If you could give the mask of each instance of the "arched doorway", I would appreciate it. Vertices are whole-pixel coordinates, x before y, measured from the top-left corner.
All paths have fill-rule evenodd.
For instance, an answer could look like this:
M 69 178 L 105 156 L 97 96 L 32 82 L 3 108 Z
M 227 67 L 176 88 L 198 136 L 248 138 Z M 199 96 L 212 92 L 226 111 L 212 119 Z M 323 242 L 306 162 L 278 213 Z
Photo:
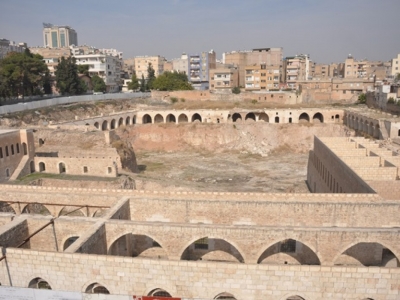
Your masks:
M 324 122 L 324 118 L 322 114 L 318 112 L 319 113 L 314 114 L 313 119 L 313 123 L 322 123 Z
M 251 120 L 255 121 L 256 119 L 255 114 L 253 113 L 248 113 L 245 117 L 245 121 L 250 120 Z
M 192 122 L 200 122 L 201 124 L 202 120 L 201 116 L 197 113 L 193 115 L 191 121 Z
M 269 116 L 265 113 L 261 113 L 259 116 L 259 120 L 262 121 L 267 122 L 268 124 L 269 120 Z
M 59 170 L 59 173 L 62 174 L 62 173 L 66 173 L 66 165 L 62 162 L 60 162 L 58 166 Z
M 176 123 L 176 119 L 174 115 L 170 114 L 168 114 L 166 118 L 166 122 L 169 123 Z
M 238 122 L 242 121 L 242 118 L 240 114 L 238 113 L 234 113 L 232 116 L 232 121 L 234 122 Z
M 320 265 L 320 261 L 314 251 L 304 244 L 296 240 L 292 239 L 287 239 L 276 243 L 270 246 L 262 253 L 257 262 L 259 264 L 277 264 L 300 265 Z
M 102 126 L 102 131 L 106 131 L 108 128 L 108 123 L 105 119 L 105 121 L 103 121 Z
M 44 162 L 40 162 L 39 165 L 39 172 L 44 172 L 46 170 L 45 163 Z
M 35 165 L 33 160 L 31 161 L 30 162 L 30 173 L 34 173 L 35 171 Z
M 38 278 L 35 278 L 29 282 L 28 288 L 40 289 L 44 289 L 51 290 L 51 287 L 47 281 L 41 278 L 37 277 Z
M 25 155 L 29 154 L 28 153 L 27 148 L 27 144 L 25 142 L 23 143 L 22 143 L 24 156 Z
M 180 114 L 178 118 L 178 123 L 186 123 L 188 122 L 188 118 L 187 115 L 183 114 Z
M 126 119 L 125 124 L 126 125 L 130 125 L 130 119 L 129 115 Z
M 142 119 L 142 123 L 145 124 L 152 123 L 152 119 L 150 115 L 146 114 L 145 114 Z
M 161 114 L 157 114 L 154 118 L 154 123 L 163 123 L 164 121 L 164 119 L 162 115 Z
M 299 117 L 299 123 L 308 123 L 310 120 L 310 118 L 308 114 L 306 113 L 302 113 Z
M 118 122 L 118 127 L 122 126 L 123 125 L 123 121 L 124 121 L 122 117 L 121 117 Z
M 115 119 L 112 119 L 110 123 L 110 127 L 111 131 L 113 129 L 115 129 L 116 121 Z
M 275 123 L 279 123 L 280 121 L 280 119 L 277 115 L 275 118 Z

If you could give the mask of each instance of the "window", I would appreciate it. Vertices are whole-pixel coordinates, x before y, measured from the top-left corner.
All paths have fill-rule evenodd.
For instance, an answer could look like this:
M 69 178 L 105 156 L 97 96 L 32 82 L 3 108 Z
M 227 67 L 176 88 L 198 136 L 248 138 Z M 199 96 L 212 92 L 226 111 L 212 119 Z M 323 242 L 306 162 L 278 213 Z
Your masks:
M 0 158 L 3 158 L 3 151 L 1 146 L 0 149 Z
M 12 143 L 11 148 L 11 155 L 14 155 L 14 146 Z
M 6 176 L 7 178 L 10 177 L 10 170 L 8 169 L 6 169 Z
M 16 144 L 16 148 L 18 155 L 20 152 L 20 150 L 19 143 Z
M 280 252 L 285 253 L 295 253 L 296 251 L 296 241 L 292 239 L 288 239 L 283 241 L 280 243 Z
M 83 167 L 83 172 L 86 173 L 88 173 L 88 167 L 86 166 Z
M 208 248 L 208 238 L 206 238 L 208 237 L 197 240 L 194 244 L 195 249 L 202 249 L 207 250 Z
M 110 173 L 111 175 L 112 169 L 112 167 L 108 167 L 108 171 L 107 169 L 109 175 Z
M 8 158 L 9 154 L 8 146 L 5 147 L 6 156 L 7 156 Z

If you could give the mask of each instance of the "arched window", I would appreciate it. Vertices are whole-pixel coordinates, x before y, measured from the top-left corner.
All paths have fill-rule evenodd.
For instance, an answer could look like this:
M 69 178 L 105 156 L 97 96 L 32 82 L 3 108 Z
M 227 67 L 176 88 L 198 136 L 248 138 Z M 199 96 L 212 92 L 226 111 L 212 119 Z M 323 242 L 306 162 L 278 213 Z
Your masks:
M 110 293 L 107 288 L 106 288 L 102 285 L 98 283 L 93 283 L 88 286 L 85 292 L 85 293 L 94 294 L 110 294 Z
M 11 148 L 11 155 L 12 155 L 16 154 L 14 152 L 14 146 L 12 143 Z
M 115 129 L 116 125 L 115 127 L 116 122 L 115 119 L 112 119 L 111 123 L 110 124 L 110 129 Z
M 59 173 L 61 174 L 62 173 L 66 173 L 66 168 L 65 164 L 61 162 L 60 164 L 59 162 Z
M 232 116 L 232 121 L 234 122 L 241 121 L 242 119 L 241 115 L 238 113 L 234 113 Z
M 213 299 L 218 300 L 223 300 L 221 299 L 228 300 L 236 300 L 236 299 L 232 294 L 224 292 L 225 293 L 222 293 L 218 295 Z
M 40 162 L 39 165 L 39 172 L 44 172 L 46 170 L 45 163 L 44 162 Z
M 27 144 L 26 143 L 22 143 L 23 149 L 24 156 L 25 155 L 29 154 L 28 153 L 27 148 Z
M 75 242 L 79 237 L 78 236 L 74 236 L 69 238 L 65 241 L 64 245 L 63 250 L 65 250 Z
M 155 289 L 150 292 L 148 296 L 159 297 L 171 297 L 169 298 L 173 297 L 166 291 L 162 289 Z
M 145 124 L 152 123 L 152 119 L 150 115 L 146 114 L 147 115 L 144 115 L 142 119 L 142 123 Z
M 99 129 L 99 124 L 100 123 L 96 122 L 95 121 L 94 126 L 96 129 Z
M 35 172 L 35 166 L 34 161 L 31 161 L 30 164 L 30 172 L 33 173 Z
M 197 122 L 195 121 L 202 122 L 202 120 L 201 116 L 197 113 L 193 115 L 192 118 L 192 122 Z
M 44 289 L 51 290 L 51 286 L 48 283 L 48 282 L 41 278 L 38 277 L 32 280 L 31 280 L 28 286 L 28 288 L 40 289 Z
M 102 126 L 102 131 L 106 131 L 108 128 L 108 123 L 105 119 L 105 121 L 103 121 Z

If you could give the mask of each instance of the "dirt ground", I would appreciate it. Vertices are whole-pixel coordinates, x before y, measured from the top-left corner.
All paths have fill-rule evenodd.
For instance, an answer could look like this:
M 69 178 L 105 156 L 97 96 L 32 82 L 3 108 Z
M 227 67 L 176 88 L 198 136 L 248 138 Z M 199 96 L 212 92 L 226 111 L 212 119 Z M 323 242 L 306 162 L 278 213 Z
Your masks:
M 137 188 L 141 188 L 140 182 L 143 182 L 143 188 L 147 189 L 157 185 L 165 189 L 207 191 L 244 192 L 260 192 L 279 193 L 286 192 L 307 193 L 308 189 L 305 182 L 308 154 L 301 153 L 297 154 L 274 154 L 264 157 L 259 155 L 236 152 L 213 153 L 209 152 L 198 153 L 190 152 L 169 153 L 163 152 L 141 152 L 136 154 L 140 172 L 137 176 Z

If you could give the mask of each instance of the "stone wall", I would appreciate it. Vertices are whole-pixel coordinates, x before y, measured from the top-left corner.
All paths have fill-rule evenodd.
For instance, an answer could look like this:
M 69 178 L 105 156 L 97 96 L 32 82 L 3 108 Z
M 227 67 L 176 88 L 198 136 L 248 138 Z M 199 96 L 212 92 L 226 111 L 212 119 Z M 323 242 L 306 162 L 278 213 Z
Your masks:
M 162 288 L 175 297 L 211 299 L 224 291 L 230 293 L 238 300 L 267 299 L 283 300 L 296 295 L 308 300 L 331 299 L 362 299 L 366 298 L 379 299 L 398 299 L 400 292 L 400 269 L 396 268 L 356 267 L 339 267 L 267 265 L 229 264 L 231 263 L 154 260 L 135 258 L 33 251 L 26 249 L 9 249 L 7 251 L 7 259 L 1 262 L 0 281 L 2 285 L 12 285 L 18 287 L 27 287 L 32 279 L 39 277 L 47 281 L 53 290 L 64 290 L 82 292 L 92 283 L 99 283 L 108 289 L 111 294 L 132 295 L 147 295 L 156 288 Z

